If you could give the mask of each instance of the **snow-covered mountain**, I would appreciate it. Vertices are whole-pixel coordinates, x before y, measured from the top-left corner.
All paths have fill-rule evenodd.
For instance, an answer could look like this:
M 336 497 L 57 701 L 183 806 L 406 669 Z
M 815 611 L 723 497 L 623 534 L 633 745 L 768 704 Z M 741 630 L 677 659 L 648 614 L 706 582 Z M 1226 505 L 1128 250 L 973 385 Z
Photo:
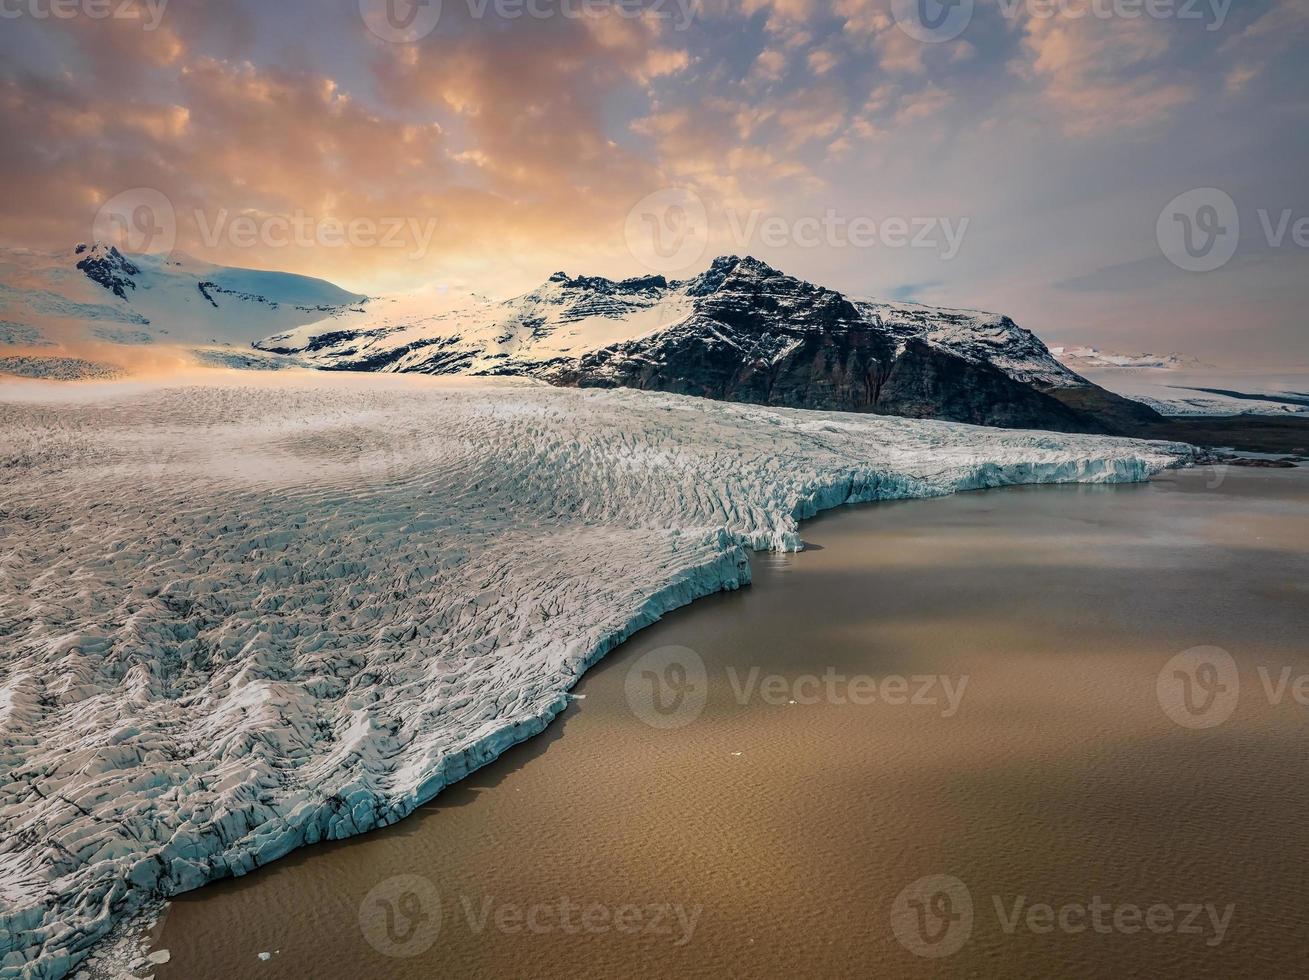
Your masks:
M 177 252 L 168 257 L 128 255 L 105 243 L 91 243 L 57 253 L 0 248 L 0 355 L 21 359 L 22 373 L 77 377 L 87 362 L 104 371 L 132 371 L 151 344 L 187 349 L 186 359 L 223 367 L 260 368 L 302 365 L 334 370 L 533 377 L 560 386 L 638 388 L 767 405 L 925 417 L 998 426 L 1129 434 L 1140 412 L 1157 419 L 1151 408 L 1110 395 L 1059 361 L 1039 339 L 1002 315 L 853 298 L 784 274 L 755 258 L 721 257 L 699 276 L 679 281 L 651 275 L 618 281 L 557 273 L 534 291 L 506 300 L 457 299 L 433 289 L 368 299 L 313 277 L 212 265 Z
M 1077 371 L 1092 369 L 1128 369 L 1179 370 L 1206 367 L 1197 358 L 1177 353 L 1157 354 L 1146 353 L 1134 354 L 1122 354 L 1105 351 L 1089 346 L 1050 347 L 1051 354 L 1063 364 Z
M 325 281 L 299 275 L 216 266 L 177 252 L 170 256 L 126 255 L 106 243 L 84 243 L 57 254 L 0 247 L 0 346 L 46 348 L 86 341 L 124 345 L 168 343 L 191 346 L 232 344 L 244 347 L 267 334 L 336 316 L 365 299 Z
M 529 293 L 505 301 L 476 301 L 437 314 L 380 301 L 258 341 L 261 350 L 294 355 L 320 368 L 339 370 L 531 376 L 564 386 L 639 388 L 768 405 L 928 417 L 1001 426 L 1100 431 L 1106 428 L 1051 392 L 1094 387 L 1053 357 L 1041 341 L 1007 317 L 977 312 L 859 300 L 784 274 L 757 259 L 724 256 L 695 278 L 673 281 L 654 275 L 617 281 L 558 273 Z

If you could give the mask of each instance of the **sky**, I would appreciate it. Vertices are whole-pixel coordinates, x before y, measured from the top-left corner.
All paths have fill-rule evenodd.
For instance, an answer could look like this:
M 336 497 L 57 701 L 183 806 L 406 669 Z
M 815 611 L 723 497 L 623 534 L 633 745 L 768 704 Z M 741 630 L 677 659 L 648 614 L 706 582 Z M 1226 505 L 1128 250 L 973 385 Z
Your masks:
M 417 288 L 507 296 L 532 288 L 556 271 L 591 275 L 692 274 L 719 254 L 752 254 L 791 274 L 855 295 L 1006 312 L 1053 344 L 1087 343 L 1118 351 L 1186 352 L 1221 364 L 1309 365 L 1309 167 L 1309 0 L 633 0 L 0 0 L 0 242 L 54 251 L 97 236 L 136 250 L 179 250 L 206 261 L 319 276 L 366 294 Z

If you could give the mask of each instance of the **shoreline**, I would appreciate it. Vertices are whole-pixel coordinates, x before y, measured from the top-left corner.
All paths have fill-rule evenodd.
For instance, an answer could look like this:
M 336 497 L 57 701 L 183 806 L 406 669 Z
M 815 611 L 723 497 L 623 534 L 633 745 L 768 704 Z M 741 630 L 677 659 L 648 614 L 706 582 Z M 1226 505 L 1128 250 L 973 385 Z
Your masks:
M 733 936 L 742 942 L 741 921 L 772 922 L 784 893 L 799 908 L 776 921 L 781 943 L 795 944 L 814 908 L 804 898 L 853 887 L 816 874 L 794 878 L 788 846 L 816 849 L 844 862 L 854 841 L 829 845 L 813 821 L 830 809 L 837 828 L 875 806 L 907 831 L 948 818 L 970 823 L 965 812 L 922 810 L 923 780 L 939 772 L 947 799 L 968 784 L 992 799 L 999 815 L 1046 814 L 1058 828 L 1062 808 L 1011 801 L 1009 742 L 1034 760 L 1023 779 L 1039 787 L 1056 741 L 1029 738 L 1047 722 L 1071 732 L 1051 789 L 1129 776 L 1137 794 L 1155 785 L 1136 766 L 1173 750 L 1186 754 L 1179 780 L 1157 788 L 1160 800 L 1225 779 L 1208 761 L 1213 738 L 1174 729 L 1153 702 L 1153 676 L 1176 645 L 1216 640 L 1240 656 L 1267 656 L 1286 642 L 1286 615 L 1253 650 L 1211 631 L 1223 612 L 1213 593 L 1187 594 L 1194 582 L 1214 580 L 1191 556 L 1187 510 L 1200 506 L 1218 519 L 1264 487 L 1284 495 L 1299 484 L 1294 473 L 1235 472 L 1216 497 L 1203 472 L 1188 470 L 1134 486 L 1024 485 L 1001 495 L 957 494 L 938 500 L 906 499 L 825 511 L 815 520 L 816 551 L 754 558 L 760 588 L 718 594 L 653 624 L 591 672 L 563 726 L 520 744 L 485 777 L 454 786 L 402 826 L 309 850 L 247 883 L 225 882 L 172 908 L 158 935 L 177 965 L 163 980 L 205 965 L 198 977 L 219 978 L 259 949 L 279 949 L 270 977 L 292 976 L 302 967 L 326 978 L 383 969 L 399 977 L 428 976 L 433 965 L 542 964 L 554 961 L 565 938 L 484 934 L 461 920 L 459 902 L 548 901 L 556 895 L 613 903 L 651 899 L 704 903 L 707 932 L 686 959 L 667 947 L 632 976 L 652 975 L 656 964 L 732 962 Z M 833 666 L 843 672 L 972 674 L 963 713 L 939 722 L 936 709 L 802 707 L 757 698 L 745 707 L 723 677 L 733 664 L 791 675 Z M 447 918 L 431 958 L 387 961 L 353 929 L 365 893 L 396 874 L 428 875 L 439 887 Z M 624 678 L 666 643 L 699 651 L 712 675 L 710 708 L 690 728 L 655 731 L 624 697 Z M 996 605 L 996 595 L 1024 595 L 981 574 L 981 568 L 1018 568 L 1038 591 L 1043 581 L 1092 633 L 1036 618 L 1026 627 L 1037 648 L 1015 646 L 1012 610 Z M 896 944 L 878 928 L 882 905 L 912 874 L 914 851 L 890 839 L 869 854 L 890 865 L 886 876 L 859 876 L 858 899 L 839 904 L 867 926 L 859 942 Z M 1140 643 L 1125 645 L 1142 611 L 1132 603 L 1085 610 L 1063 574 L 1084 567 L 1104 569 L 1096 580 L 1175 614 L 1140 622 Z M 1117 897 L 1249 898 L 1154 869 Z M 1029 863 L 984 874 L 951 860 L 949 838 L 929 836 L 926 871 L 959 872 L 969 885 L 1001 889 Z M 649 946 L 616 938 L 587 948 L 601 956 L 579 974 L 599 976 Z M 1143 592 L 1158 563 L 1143 559 L 1156 553 L 1192 564 L 1184 582 Z M 792 956 L 841 955 L 824 928 L 812 948 L 789 946 Z M 1043 527 L 1031 514 L 1063 516 L 1040 531 L 1055 550 L 1043 555 L 1025 530 Z M 279 917 L 288 899 L 320 907 L 310 920 Z M 857 619 L 817 609 L 838 591 Z M 1075 731 L 1085 722 L 1109 738 L 1103 753 Z M 1087 545 L 1069 556 L 1062 543 L 1068 530 L 1086 532 Z M 991 626 L 946 639 L 983 609 Z M 975 827 L 977 853 L 988 856 L 991 822 Z M 1000 837 L 1001 852 L 1027 853 L 1021 835 Z M 1222 742 L 1224 758 L 1243 743 L 1244 724 Z M 1217 528 L 1240 549 L 1251 531 Z M 1105 820 L 1118 812 L 1110 794 L 1098 796 Z M 1171 805 L 1150 835 L 1169 835 Z M 1018 606 L 1032 612 L 1046 604 L 1027 593 Z M 1169 514 L 1169 529 L 1157 528 L 1149 514 Z M 1249 937 L 1249 906 L 1242 903 L 1242 936 Z M 342 957 L 318 954 L 314 935 Z M 1068 868 L 1074 886 L 1091 865 Z M 1059 840 L 1081 854 L 1081 835 Z M 908 958 L 887 973 L 908 977 Z M 883 569 L 874 580 L 857 571 L 864 566 Z M 860 840 L 860 821 L 844 832 Z M 1131 793 L 1120 804 L 1145 805 Z
M 441 793 L 497 761 L 504 753 L 542 735 L 570 704 L 572 690 L 609 654 L 670 614 L 719 593 L 735 591 L 751 584 L 750 554 L 785 554 L 805 550 L 799 534 L 803 523 L 845 508 L 896 502 L 921 501 L 977 492 L 1028 487 L 1125 486 L 1147 482 L 1163 471 L 1188 468 L 1195 464 L 1180 461 L 1176 466 L 1165 467 L 1135 479 L 1116 472 L 1089 479 L 1045 479 L 1008 481 L 1004 473 L 986 472 L 985 477 L 1000 480 L 936 494 L 876 496 L 854 496 L 853 482 L 832 484 L 805 503 L 802 516 L 792 515 L 795 525 L 781 540 L 725 541 L 719 558 L 694 569 L 650 598 L 621 631 L 609 635 L 587 656 L 545 712 L 531 719 L 518 719 L 444 761 L 440 771 L 432 773 L 411 798 L 404 812 L 352 833 L 296 844 L 250 868 L 255 872 L 298 851 L 323 843 L 342 843 L 397 824 L 413 816 L 418 809 L 436 800 Z M 141 935 L 163 922 L 162 906 L 151 905 L 121 924 L 127 942 L 137 948 Z M 154 901 L 165 904 L 178 894 L 186 894 L 225 880 L 243 877 L 250 872 L 213 878 L 197 886 Z M 119 948 L 108 953 L 111 960 L 121 960 Z
M 350 837 L 396 823 L 454 783 L 491 762 L 510 747 L 541 733 L 569 702 L 568 694 L 589 669 L 626 639 L 669 612 L 711 594 L 740 587 L 750 570 L 746 550 L 793 550 L 799 546 L 799 522 L 831 508 L 848 504 L 941 495 L 979 489 L 1048 483 L 1126 483 L 1142 481 L 1169 466 L 1181 465 L 1194 455 L 1189 448 L 1092 437 L 1061 437 L 1045 433 L 1016 433 L 919 422 L 918 429 L 977 438 L 974 461 L 951 472 L 948 486 L 896 471 L 893 465 L 846 465 L 826 480 L 812 479 L 800 485 L 791 509 L 771 528 L 757 528 L 746 535 L 718 526 L 712 558 L 693 566 L 683 566 L 653 594 L 646 595 L 618 626 L 584 651 L 583 640 L 555 641 L 553 659 L 564 671 L 549 689 L 541 691 L 531 712 L 507 718 L 453 753 L 448 753 L 401 797 L 391 796 L 384 805 L 374 799 L 366 809 L 352 806 L 346 826 L 320 812 L 317 822 L 289 826 L 264 841 L 244 859 L 192 883 L 177 881 L 173 895 L 266 865 L 307 844 Z M 1140 455 L 1079 455 L 1075 450 L 1061 462 L 1025 460 L 1006 464 L 987 458 L 984 445 L 1009 441 L 1019 445 L 1024 437 L 1050 446 L 1105 445 L 1156 452 L 1152 462 Z M 746 418 L 801 419 L 800 429 L 842 436 L 852 428 L 897 426 L 902 420 L 847 418 L 830 413 L 813 413 L 734 406 L 726 412 Z M 634 396 L 587 395 L 589 401 L 631 401 Z M 658 396 L 656 403 L 686 403 L 675 396 Z M 718 403 L 694 408 L 700 412 L 719 412 Z M 576 397 L 552 394 L 560 389 L 548 389 L 545 398 Z M 155 876 L 163 869 L 150 858 Z
M 796 528 L 788 533 L 786 546 L 741 541 L 726 544 L 720 559 L 693 570 L 686 580 L 671 583 L 659 594 L 652 596 L 624 630 L 607 637 L 599 649 L 593 650 L 546 712 L 529 720 L 518 720 L 451 759 L 446 768 L 458 773 L 447 780 L 448 772 L 434 773 L 425 787 L 436 781 L 438 775 L 443 781 L 424 797 L 416 792 L 412 806 L 400 815 L 351 834 L 298 844 L 252 868 L 257 871 L 295 852 L 323 843 L 342 843 L 397 824 L 413 816 L 419 808 L 436 800 L 441 793 L 497 761 L 504 753 L 543 734 L 569 705 L 572 691 L 591 670 L 615 650 L 669 614 L 720 593 L 736 591 L 751 584 L 750 558 L 739 559 L 737 553 L 780 554 L 805 550 L 799 535 L 801 524 L 846 507 L 870 506 L 881 503 L 929 500 L 954 495 L 1013 488 L 1049 486 L 1124 486 L 1147 482 L 1162 471 L 1186 468 L 1194 464 L 1181 463 L 1135 479 L 1081 480 L 1053 479 L 1012 482 L 986 483 L 940 494 L 852 497 L 838 500 L 827 494 L 818 499 L 836 502 L 814 503 L 802 517 L 796 517 Z M 163 918 L 158 907 L 150 907 L 140 917 L 124 925 L 125 931 L 138 934 L 152 930 Z M 705 580 L 717 583 L 701 589 L 691 583 L 713 567 L 723 570 L 733 566 L 733 573 Z M 211 880 L 179 894 L 184 894 L 243 875 L 229 875 Z M 132 945 L 139 945 L 139 936 L 130 937 Z M 173 896 L 159 900 L 166 904 Z

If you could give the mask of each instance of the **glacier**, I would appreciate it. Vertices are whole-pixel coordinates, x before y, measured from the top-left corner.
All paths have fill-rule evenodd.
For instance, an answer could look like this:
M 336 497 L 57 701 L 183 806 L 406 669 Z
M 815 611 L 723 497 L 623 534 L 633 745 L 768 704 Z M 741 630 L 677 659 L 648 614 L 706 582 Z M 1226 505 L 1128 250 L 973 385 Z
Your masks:
M 73 970 L 114 926 L 154 900 L 260 867 L 307 843 L 347 837 L 398 821 L 441 790 L 547 726 L 586 669 L 634 632 L 698 597 L 749 583 L 749 549 L 800 549 L 799 521 L 838 505 L 1028 483 L 1138 481 L 1193 458 L 1189 446 L 740 404 L 643 391 L 556 388 L 520 379 L 472 379 L 286 371 L 182 381 L 6 385 L 0 393 L 0 509 L 5 539 L 0 572 L 0 977 L 57 978 Z

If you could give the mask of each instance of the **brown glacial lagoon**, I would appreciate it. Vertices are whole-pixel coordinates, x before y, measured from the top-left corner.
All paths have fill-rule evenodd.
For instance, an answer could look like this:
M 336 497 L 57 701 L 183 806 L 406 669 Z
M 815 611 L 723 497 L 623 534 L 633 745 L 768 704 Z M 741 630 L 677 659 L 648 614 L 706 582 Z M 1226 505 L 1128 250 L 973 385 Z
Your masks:
M 1286 470 L 1192 469 L 1136 486 L 1018 488 L 842 509 L 805 524 L 805 553 L 755 556 L 751 588 L 706 598 L 640 633 L 592 670 L 575 692 L 582 696 L 542 736 L 517 747 L 394 826 L 353 840 L 308 848 L 242 879 L 224 881 L 173 900 L 153 939 L 172 959 L 152 972 L 160 980 L 415 977 L 1279 977 L 1309 973 L 1309 468 Z

